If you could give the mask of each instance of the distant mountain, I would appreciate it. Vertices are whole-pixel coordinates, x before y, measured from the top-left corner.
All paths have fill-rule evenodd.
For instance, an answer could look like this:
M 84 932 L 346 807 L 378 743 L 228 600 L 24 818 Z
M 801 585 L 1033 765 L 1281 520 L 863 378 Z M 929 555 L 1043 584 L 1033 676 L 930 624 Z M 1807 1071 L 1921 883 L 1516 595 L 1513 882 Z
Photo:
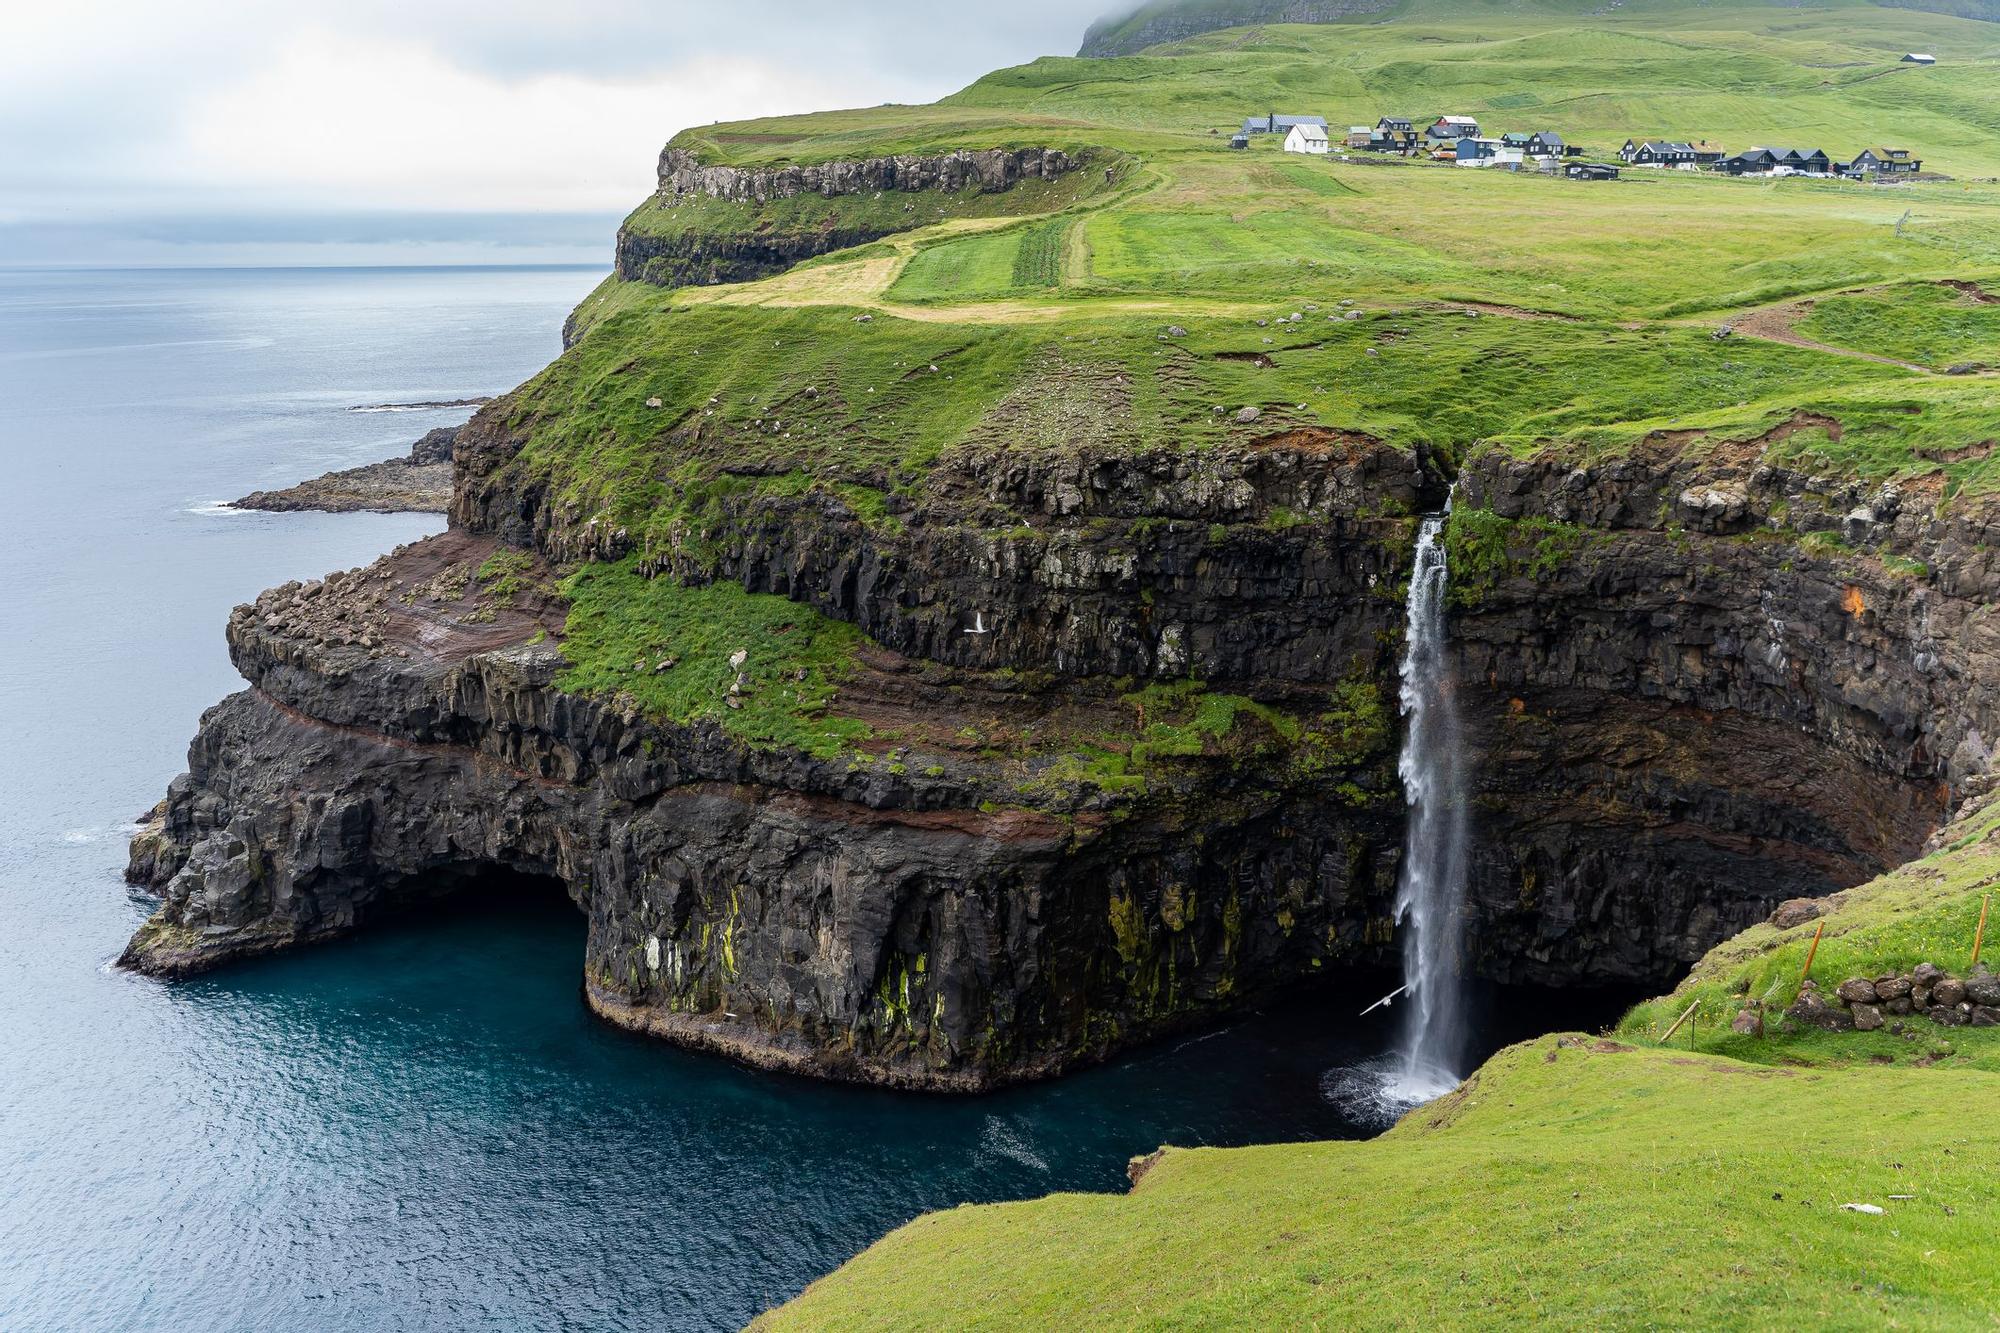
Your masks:
M 1090 58 L 1116 57 L 1219 30 L 1262 24 L 1332 24 L 1416 11 L 1439 16 L 1451 13 L 1570 13 L 1582 18 L 1606 7 L 1597 0 L 1530 0 L 1508 4 L 1427 0 L 1156 0 L 1099 20 L 1087 30 L 1078 56 Z M 2000 0 L 1880 0 L 1880 7 L 1909 9 L 1988 21 L 2000 21 Z M 1683 0 L 1629 0 L 1611 7 L 1626 16 L 1657 10 L 1667 11 L 1698 7 Z M 1769 0 L 1774 7 L 1798 8 L 1791 0 Z

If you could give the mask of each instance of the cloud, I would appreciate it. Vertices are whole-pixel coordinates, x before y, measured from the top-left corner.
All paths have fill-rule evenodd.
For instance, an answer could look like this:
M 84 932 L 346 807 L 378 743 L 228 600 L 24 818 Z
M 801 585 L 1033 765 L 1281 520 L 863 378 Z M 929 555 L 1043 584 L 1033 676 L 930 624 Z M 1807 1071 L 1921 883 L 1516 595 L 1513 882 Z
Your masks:
M 309 209 L 627 210 L 648 191 L 659 147 L 677 130 L 713 120 L 938 97 L 998 65 L 1071 48 L 1087 17 L 1067 0 L 1015 0 L 1006 6 L 938 6 L 934 0 L 767 0 L 755 7 L 692 0 L 437 0 L 73 0 L 63 5 L 16 6 L 0 49 L 0 172 L 13 218 L 92 217 L 110 213 Z
M 653 164 L 665 139 L 688 124 L 749 114 L 781 113 L 849 103 L 863 92 L 838 82 L 743 56 L 705 56 L 639 77 L 609 78 L 554 72 L 507 78 L 466 69 L 436 52 L 408 44 L 375 45 L 323 31 L 298 37 L 262 69 L 195 99 L 185 122 L 183 166 L 209 181 L 255 182 L 317 207 L 363 198 L 372 206 L 406 208 L 592 210 L 631 207 L 652 188 Z

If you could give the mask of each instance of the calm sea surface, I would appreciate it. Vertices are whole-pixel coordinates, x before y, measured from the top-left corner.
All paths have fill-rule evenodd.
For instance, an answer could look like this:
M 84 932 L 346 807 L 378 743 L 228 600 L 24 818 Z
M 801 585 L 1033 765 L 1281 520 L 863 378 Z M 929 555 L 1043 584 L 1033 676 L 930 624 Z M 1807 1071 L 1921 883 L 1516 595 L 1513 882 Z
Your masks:
M 242 515 L 216 502 L 386 456 L 465 412 L 355 413 L 356 405 L 458 398 L 507 390 L 555 356 L 562 316 L 602 275 L 582 270 L 248 270 L 0 274 L 0 486 L 9 497 L 0 548 L 0 1261 L 0 1329 L 660 1329 L 735 1327 L 920 1211 L 967 1202 L 1122 1187 L 1125 1161 L 1162 1143 L 1221 1144 L 1359 1134 L 1319 1092 L 1324 1073 L 1379 1053 L 1391 1025 L 1354 1018 L 1375 979 L 1055 1084 L 970 1102 L 903 1097 L 751 1073 L 598 1026 L 579 1000 L 583 922 L 564 901 L 402 924 L 366 938 L 171 986 L 121 975 L 108 966 L 149 906 L 120 882 L 128 826 L 179 770 L 202 709 L 239 686 L 221 634 L 229 608 L 267 586 L 359 564 L 442 525 L 427 517 Z M 1538 1028 L 1531 1005 L 1500 1001 L 1486 1017 L 1488 1045 Z

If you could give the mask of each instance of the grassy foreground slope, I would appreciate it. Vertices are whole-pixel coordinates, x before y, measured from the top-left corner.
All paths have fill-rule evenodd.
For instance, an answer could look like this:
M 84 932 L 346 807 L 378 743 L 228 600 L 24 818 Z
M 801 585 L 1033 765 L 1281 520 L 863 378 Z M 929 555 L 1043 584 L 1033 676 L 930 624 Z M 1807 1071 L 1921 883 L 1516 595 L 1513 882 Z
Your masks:
M 1552 1036 L 1500 1053 L 1448 1099 L 1417 1111 L 1377 1141 L 1165 1152 L 1127 1196 L 1070 1195 L 931 1215 L 904 1227 L 761 1323 L 767 1329 L 1106 1327 L 1757 1327 L 1987 1327 L 2000 1299 L 1992 1236 L 2000 1226 L 2000 1126 L 1986 1110 L 2000 1094 L 2000 1029 L 1938 1029 L 1916 1020 L 1911 1036 L 1782 1032 L 1775 1014 L 1794 998 L 1812 924 L 1781 932 L 1762 925 L 1717 948 L 1677 993 L 1636 1009 L 1612 1037 Z M 1823 985 L 1925 961 L 1964 970 L 1982 897 L 2000 877 L 2000 807 L 1987 807 L 1948 832 L 1946 850 L 1842 896 L 1814 968 Z M 1752 998 L 1773 1006 L 1766 1038 L 1733 1035 L 1729 1020 Z M 1693 1003 L 1696 1020 L 1664 1046 L 1656 1038 Z

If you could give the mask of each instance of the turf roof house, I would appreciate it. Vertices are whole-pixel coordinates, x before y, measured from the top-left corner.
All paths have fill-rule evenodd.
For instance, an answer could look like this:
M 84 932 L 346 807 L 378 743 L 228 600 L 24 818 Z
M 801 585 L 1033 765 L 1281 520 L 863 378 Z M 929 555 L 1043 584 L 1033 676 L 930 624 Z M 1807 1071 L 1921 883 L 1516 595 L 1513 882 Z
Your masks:
M 1682 141 L 1628 140 L 1619 152 L 1619 156 L 1627 165 L 1679 169 L 1694 169 L 1697 164 L 1697 153 L 1694 144 Z
M 1421 136 L 1410 118 L 1384 116 L 1373 127 L 1361 126 L 1351 127 L 1348 139 L 1348 146 L 1372 151 L 1407 154 L 1417 149 Z
M 1846 166 L 1847 174 L 1859 176 L 1866 175 L 1915 174 L 1921 170 L 1922 162 L 1912 156 L 1908 149 L 1883 147 L 1865 149 Z

